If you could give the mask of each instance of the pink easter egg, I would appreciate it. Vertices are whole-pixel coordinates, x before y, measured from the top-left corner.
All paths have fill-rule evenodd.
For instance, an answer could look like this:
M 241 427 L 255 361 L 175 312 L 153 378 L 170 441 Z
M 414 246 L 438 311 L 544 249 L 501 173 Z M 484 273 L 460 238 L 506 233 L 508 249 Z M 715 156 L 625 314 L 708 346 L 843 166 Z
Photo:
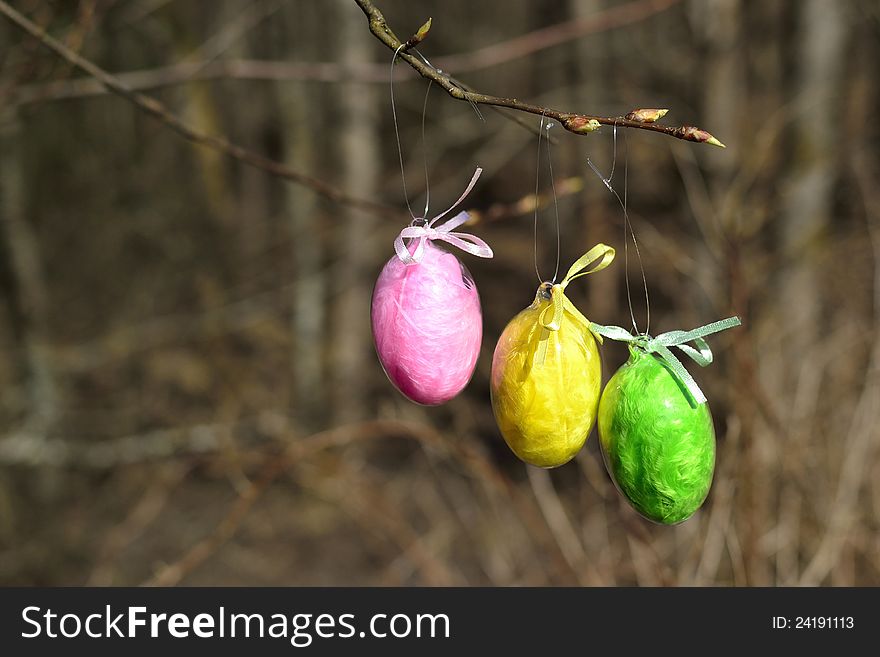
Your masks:
M 419 263 L 406 265 L 395 255 L 385 265 L 375 285 L 372 298 L 371 317 L 374 342 L 382 366 L 390 381 L 410 400 L 425 405 L 438 405 L 450 400 L 464 388 L 472 377 L 480 350 L 482 331 L 481 305 L 475 283 L 469 272 L 456 256 L 437 247 L 426 240 Z

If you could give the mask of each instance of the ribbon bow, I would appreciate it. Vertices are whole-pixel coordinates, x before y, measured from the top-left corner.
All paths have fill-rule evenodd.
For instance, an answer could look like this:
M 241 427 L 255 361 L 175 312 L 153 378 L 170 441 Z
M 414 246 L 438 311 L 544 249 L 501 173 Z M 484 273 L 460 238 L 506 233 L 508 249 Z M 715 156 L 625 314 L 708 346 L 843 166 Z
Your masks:
M 636 345 L 648 353 L 655 353 L 667 364 L 674 374 L 690 393 L 698 405 L 705 403 L 707 399 L 691 375 L 670 349 L 675 346 L 700 366 L 704 367 L 712 363 L 713 355 L 704 337 L 740 325 L 741 321 L 739 317 L 734 316 L 687 331 L 677 330 L 661 334 L 653 338 L 645 334 L 633 335 L 620 326 L 604 326 L 592 323 L 590 327 L 592 331 L 611 339 Z M 689 346 L 687 342 L 693 342 L 697 348 Z
M 465 199 L 472 190 L 482 172 L 482 168 L 477 168 L 468 186 L 456 202 L 446 210 L 429 221 L 423 218 L 415 218 L 411 225 L 403 229 L 394 241 L 394 248 L 400 260 L 407 266 L 417 264 L 423 256 L 425 240 L 442 240 L 462 250 L 477 256 L 487 258 L 493 258 L 493 252 L 486 242 L 474 235 L 451 231 L 465 222 L 470 218 L 467 212 L 462 211 L 441 225 L 434 227 L 435 223 L 449 213 Z M 410 253 L 404 239 L 418 239 L 419 241 L 413 253 Z
M 542 364 L 545 359 L 549 336 L 551 331 L 557 331 L 561 328 L 564 312 L 567 311 L 593 333 L 601 344 L 602 335 L 592 330 L 592 324 L 570 301 L 565 295 L 564 291 L 568 284 L 577 278 L 600 271 L 610 265 L 615 256 L 614 248 L 601 243 L 595 246 L 576 260 L 560 283 L 556 284 L 544 283 L 540 289 L 544 292 L 549 292 L 550 304 L 539 316 L 539 321 L 542 327 L 537 354 L 537 363 Z

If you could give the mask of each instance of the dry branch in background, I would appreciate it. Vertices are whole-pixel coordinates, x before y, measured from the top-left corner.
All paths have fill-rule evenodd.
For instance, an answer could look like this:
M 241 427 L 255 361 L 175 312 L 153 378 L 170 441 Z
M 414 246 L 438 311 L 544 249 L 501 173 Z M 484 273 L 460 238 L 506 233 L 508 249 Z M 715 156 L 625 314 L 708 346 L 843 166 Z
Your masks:
M 20 28 L 35 38 L 63 59 L 98 81 L 110 91 L 126 99 L 142 111 L 158 120 L 190 142 L 215 150 L 231 158 L 262 170 L 272 175 L 307 187 L 329 200 L 380 215 L 394 215 L 398 213 L 396 209 L 381 203 L 352 196 L 319 179 L 294 170 L 279 162 L 270 159 L 233 143 L 224 137 L 204 133 L 195 129 L 169 110 L 158 100 L 133 90 L 116 77 L 78 54 L 54 38 L 4 1 L 0 0 L 0 12 Z
M 282 449 L 278 450 L 278 442 L 261 455 L 261 473 L 245 488 L 213 531 L 195 544 L 173 563 L 165 565 L 144 584 L 151 586 L 174 586 L 212 555 L 238 531 L 248 512 L 274 480 L 321 451 L 379 439 L 400 438 L 412 440 L 427 448 L 447 454 L 476 480 L 484 482 L 517 508 L 517 517 L 534 537 L 545 536 L 550 533 L 533 500 L 521 494 L 481 451 L 467 444 L 450 440 L 432 427 L 411 422 L 388 420 L 375 420 L 344 425 L 290 441 L 292 429 L 286 418 L 277 415 L 270 424 L 277 440 L 283 438 Z M 560 545 L 554 541 L 547 543 L 546 557 L 553 562 L 566 564 Z M 578 575 L 574 570 L 568 569 L 571 576 Z
M 343 66 L 336 62 L 300 62 L 226 58 L 207 62 L 202 59 L 180 61 L 170 65 L 157 68 L 116 73 L 116 77 L 132 90 L 148 90 L 203 80 L 224 79 L 274 81 L 311 81 L 337 83 L 355 79 L 360 82 L 389 84 L 389 72 L 387 64 L 365 61 Z M 582 17 L 535 30 L 503 41 L 469 51 L 437 57 L 432 63 L 439 69 L 453 71 L 457 74 L 482 70 L 517 60 L 589 35 L 637 23 L 679 4 L 682 0 L 633 0 L 625 4 L 606 8 Z M 84 77 L 76 79 L 62 79 L 20 86 L 15 92 L 17 105 L 100 95 L 109 91 L 96 79 Z

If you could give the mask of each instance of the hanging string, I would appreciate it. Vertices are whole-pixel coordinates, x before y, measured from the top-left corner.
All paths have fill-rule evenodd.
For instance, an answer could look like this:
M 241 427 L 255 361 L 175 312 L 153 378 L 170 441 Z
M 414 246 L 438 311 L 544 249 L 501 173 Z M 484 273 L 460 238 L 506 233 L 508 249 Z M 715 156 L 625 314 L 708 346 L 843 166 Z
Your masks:
M 560 224 L 558 199 L 552 165 L 551 142 L 549 134 L 549 130 L 554 127 L 554 123 L 548 123 L 546 128 L 547 132 L 546 146 L 548 161 L 548 167 L 554 204 L 556 236 L 556 259 L 554 273 L 552 282 L 555 283 L 559 273 L 560 255 L 561 248 L 560 239 Z
M 411 206 L 407 189 L 404 161 L 400 138 L 394 93 L 394 73 L 396 61 L 400 52 L 406 44 L 401 44 L 394 52 L 391 62 L 389 84 L 390 88 L 391 106 L 395 136 L 398 154 L 404 197 L 407 208 L 414 222 L 417 220 Z
M 474 255 L 486 258 L 494 257 L 491 248 L 481 239 L 473 235 L 452 231 L 467 221 L 469 217 L 467 212 L 462 211 L 442 224 L 437 225 L 438 221 L 447 215 L 461 203 L 471 191 L 482 173 L 482 169 L 478 167 L 466 189 L 455 203 L 443 212 L 428 220 L 430 209 L 430 191 L 429 172 L 426 141 L 426 121 L 428 101 L 433 81 L 430 80 L 423 100 L 421 122 L 421 136 L 423 167 L 425 178 L 425 203 L 423 215 L 419 218 L 413 213 L 406 184 L 405 166 L 401 143 L 394 91 L 394 66 L 405 44 L 401 44 L 394 52 L 391 62 L 389 81 L 393 122 L 405 202 L 412 218 L 411 224 L 400 231 L 394 242 L 395 251 L 399 259 L 406 265 L 416 265 L 421 259 L 426 243 L 432 240 L 440 240 Z M 418 240 L 415 250 L 411 254 L 407 245 L 413 240 Z M 429 66 L 433 67 L 421 53 L 414 52 Z
M 394 68 L 398 57 L 405 44 L 401 44 L 393 53 L 389 78 L 392 116 L 404 197 L 408 210 L 414 222 L 428 217 L 430 209 L 430 188 L 426 139 L 426 118 L 429 95 L 434 81 L 429 79 L 423 102 L 421 121 L 422 160 L 425 180 L 425 202 L 424 211 L 421 217 L 416 217 L 410 202 L 406 182 L 405 166 L 401 143 L 394 91 Z M 429 60 L 420 52 L 414 49 L 411 52 L 418 56 L 425 64 L 440 73 L 443 71 L 433 66 Z M 486 121 L 475 102 L 469 101 L 481 121 Z
M 422 216 L 426 219 L 429 215 L 430 199 L 430 190 L 427 153 L 426 132 L 425 128 L 428 99 L 433 84 L 433 80 L 429 80 L 423 103 L 421 122 L 421 138 L 424 174 L 425 178 L 425 208 Z
M 647 335 L 650 330 L 651 315 L 650 310 L 650 300 L 644 265 L 635 232 L 628 214 L 628 138 L 625 134 L 624 153 L 624 168 L 623 199 L 613 187 L 612 182 L 616 166 L 617 156 L 617 137 L 618 127 L 615 123 L 613 130 L 613 152 L 611 170 L 608 177 L 603 176 L 596 165 L 587 156 L 587 163 L 595 174 L 615 197 L 622 210 L 624 219 L 623 228 L 624 254 L 625 285 L 629 312 L 634 333 Z M 628 247 L 631 239 L 635 249 L 643 285 L 646 311 L 646 327 L 644 332 L 639 331 L 635 315 L 630 285 Z
M 538 233 L 537 229 L 538 223 L 538 201 L 540 174 L 540 158 L 541 150 L 540 150 L 545 118 L 542 112 L 540 123 L 537 144 L 535 184 L 534 199 L 535 208 L 534 211 L 533 234 L 533 242 L 534 266 L 539 285 L 544 281 L 540 274 L 538 263 Z
M 559 273 L 560 255 L 561 248 L 560 239 L 560 224 L 558 198 L 552 164 L 551 142 L 548 131 L 556 124 L 550 122 L 545 125 L 545 117 L 542 113 L 538 135 L 536 166 L 536 177 L 534 199 L 535 206 L 534 217 L 533 245 L 535 270 L 539 284 L 545 281 L 540 274 L 538 264 L 538 218 L 540 170 L 540 159 L 542 138 L 545 130 L 547 131 L 547 147 L 548 168 L 554 205 L 556 236 L 556 256 L 555 267 L 552 282 L 555 283 Z

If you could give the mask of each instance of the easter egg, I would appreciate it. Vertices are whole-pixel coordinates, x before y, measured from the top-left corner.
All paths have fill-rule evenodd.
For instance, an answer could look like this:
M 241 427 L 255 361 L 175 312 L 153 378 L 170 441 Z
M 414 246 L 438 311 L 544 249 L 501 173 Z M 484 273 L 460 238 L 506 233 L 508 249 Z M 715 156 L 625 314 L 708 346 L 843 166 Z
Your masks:
M 550 468 L 565 464 L 583 447 L 596 419 L 601 383 L 601 362 L 596 341 L 582 316 L 567 301 L 557 329 L 547 330 L 540 320 L 550 304 L 553 294 L 562 294 L 561 287 L 543 283 L 533 303 L 510 321 L 499 338 L 493 356 L 490 387 L 492 407 L 500 431 L 509 448 L 522 460 L 535 466 Z M 542 338 L 546 341 L 546 352 L 540 345 Z
M 598 420 L 600 446 L 606 467 L 616 486 L 634 508 L 645 517 L 660 524 L 676 524 L 689 518 L 704 502 L 712 483 L 715 460 L 715 436 L 713 423 L 708 403 L 698 404 L 689 396 L 685 387 L 660 358 L 636 346 L 630 346 L 630 358 L 608 382 L 601 397 Z
M 482 335 L 482 318 L 480 300 L 473 278 L 456 256 L 425 241 L 419 262 L 407 265 L 394 255 L 384 266 L 375 285 L 372 297 L 371 320 L 374 343 L 381 364 L 389 379 L 400 392 L 413 401 L 425 405 L 441 404 L 456 396 L 468 383 L 473 374 L 479 353 Z

